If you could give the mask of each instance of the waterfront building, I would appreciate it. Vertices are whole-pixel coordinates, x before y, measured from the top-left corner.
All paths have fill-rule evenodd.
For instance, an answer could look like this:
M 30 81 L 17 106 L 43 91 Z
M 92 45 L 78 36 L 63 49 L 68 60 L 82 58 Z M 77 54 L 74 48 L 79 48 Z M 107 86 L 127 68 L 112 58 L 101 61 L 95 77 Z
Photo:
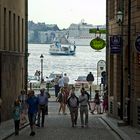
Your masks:
M 27 19 L 26 18 L 27 12 L 26 14 L 27 8 L 27 1 L 25 0 L 11 0 L 13 1 L 7 0 L 0 0 L 0 96 L 3 100 L 2 105 L 2 121 L 6 120 L 12 117 L 12 110 L 11 108 L 13 104 L 15 99 L 16 99 L 20 92 L 20 90 L 26 88 L 27 79 L 26 74 L 27 76 L 27 59 L 25 59 L 27 56 L 27 43 L 26 45 L 27 40 L 25 36 L 27 30 L 26 23 Z
M 140 44 L 139 45 L 140 21 L 140 1 L 138 0 L 107 0 L 107 9 L 106 7 L 107 12 L 106 16 L 108 34 L 107 35 L 107 47 L 106 49 L 107 53 L 106 57 L 107 65 L 108 84 L 107 84 L 109 99 L 109 115 L 116 118 L 120 119 L 129 124 L 140 128 L 140 54 L 139 50 Z M 114 42 L 117 38 L 118 44 L 117 48 L 115 45 Z

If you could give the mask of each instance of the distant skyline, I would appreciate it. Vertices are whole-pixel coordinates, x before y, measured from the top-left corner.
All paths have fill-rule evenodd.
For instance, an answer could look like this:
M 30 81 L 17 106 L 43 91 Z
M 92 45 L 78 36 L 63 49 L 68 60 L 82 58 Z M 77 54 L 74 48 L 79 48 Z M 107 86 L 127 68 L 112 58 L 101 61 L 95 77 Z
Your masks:
M 106 20 L 106 0 L 28 0 L 28 19 L 31 20 L 32 20 L 37 23 L 38 22 L 44 22 L 47 24 L 57 24 L 60 29 L 67 28 L 68 28 L 71 23 L 75 23 L 78 24 L 83 18 L 86 23 L 87 23 L 95 25 L 101 25 L 105 24 Z

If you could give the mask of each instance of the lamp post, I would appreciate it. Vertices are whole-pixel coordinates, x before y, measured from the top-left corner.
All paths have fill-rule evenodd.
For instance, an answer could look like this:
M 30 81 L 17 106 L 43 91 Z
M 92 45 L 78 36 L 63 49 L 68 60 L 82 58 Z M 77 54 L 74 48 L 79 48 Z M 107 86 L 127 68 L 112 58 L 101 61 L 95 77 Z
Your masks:
M 43 59 L 44 57 L 42 53 L 40 57 L 41 61 L 41 83 L 44 81 L 43 76 Z

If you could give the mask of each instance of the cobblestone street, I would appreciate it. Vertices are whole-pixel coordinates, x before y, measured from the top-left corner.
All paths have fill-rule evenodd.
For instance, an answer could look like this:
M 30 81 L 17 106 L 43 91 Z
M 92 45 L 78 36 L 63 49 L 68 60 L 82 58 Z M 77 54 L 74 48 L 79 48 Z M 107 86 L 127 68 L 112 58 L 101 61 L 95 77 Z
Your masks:
M 104 123 L 100 117 L 100 115 L 89 115 L 89 127 L 87 128 L 81 128 L 80 123 L 80 117 L 79 115 L 77 127 L 73 128 L 71 126 L 70 115 L 67 109 L 67 115 L 58 115 L 58 103 L 54 102 L 50 102 L 49 105 L 49 114 L 50 115 L 46 116 L 46 120 L 45 127 L 43 128 L 36 128 L 36 135 L 32 137 L 33 136 L 29 136 L 30 132 L 30 128 L 28 127 L 21 130 L 19 136 L 13 136 L 8 139 L 9 140 L 29 140 L 27 139 L 41 140 L 82 140 L 119 140 L 118 136 Z

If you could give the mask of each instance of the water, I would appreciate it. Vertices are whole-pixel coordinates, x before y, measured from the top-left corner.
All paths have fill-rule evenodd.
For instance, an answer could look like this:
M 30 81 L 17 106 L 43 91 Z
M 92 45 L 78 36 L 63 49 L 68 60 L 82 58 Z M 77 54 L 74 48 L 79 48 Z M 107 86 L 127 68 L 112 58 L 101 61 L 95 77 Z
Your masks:
M 81 75 L 86 75 L 90 72 L 92 72 L 95 77 L 95 81 L 94 82 L 96 85 L 97 81 L 97 62 L 100 60 L 105 60 L 105 53 L 106 49 L 103 49 L 99 52 L 98 52 L 94 50 L 89 46 L 77 46 L 76 49 L 76 54 L 73 56 L 54 56 L 49 54 L 49 45 L 47 44 L 29 44 L 29 48 L 28 50 L 30 54 L 28 60 L 28 74 L 30 75 L 34 75 L 35 71 L 41 69 L 41 65 L 40 56 L 42 53 L 44 57 L 43 62 L 43 75 L 44 77 L 49 76 L 50 73 L 53 72 L 59 71 L 60 72 L 67 73 L 70 79 L 70 83 L 74 83 L 74 82 L 80 74 Z

